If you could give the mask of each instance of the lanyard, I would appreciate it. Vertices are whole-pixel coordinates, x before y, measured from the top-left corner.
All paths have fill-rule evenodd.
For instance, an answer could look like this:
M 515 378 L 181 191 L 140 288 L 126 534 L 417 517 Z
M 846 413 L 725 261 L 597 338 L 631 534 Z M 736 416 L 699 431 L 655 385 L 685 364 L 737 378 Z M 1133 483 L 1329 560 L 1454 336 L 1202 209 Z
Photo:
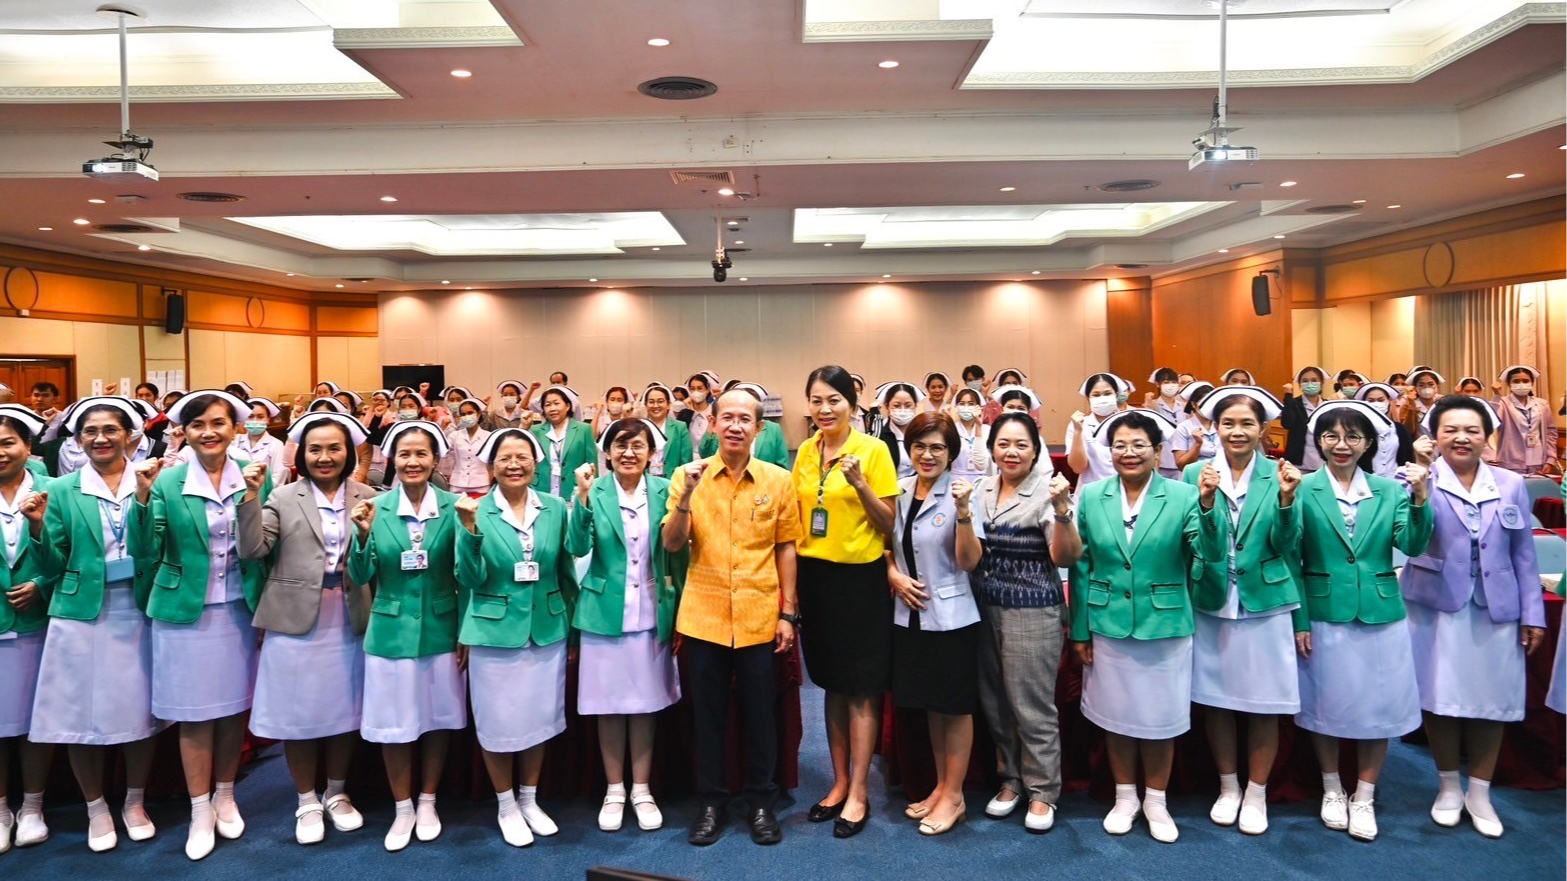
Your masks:
M 817 492 L 817 506 L 822 507 L 824 503 L 824 492 L 825 482 L 829 474 L 841 459 L 841 455 L 830 464 L 825 461 L 825 437 L 822 437 L 819 443 L 819 480 Z
M 128 516 L 122 503 L 109 502 L 100 498 L 100 507 L 110 526 L 111 533 L 115 541 L 121 548 L 123 555 Z M 120 516 L 117 522 L 114 516 L 114 512 L 119 512 Z
M 413 550 L 417 552 L 421 550 L 425 534 L 423 523 L 417 516 L 405 516 L 404 518 L 406 523 L 409 537 Z

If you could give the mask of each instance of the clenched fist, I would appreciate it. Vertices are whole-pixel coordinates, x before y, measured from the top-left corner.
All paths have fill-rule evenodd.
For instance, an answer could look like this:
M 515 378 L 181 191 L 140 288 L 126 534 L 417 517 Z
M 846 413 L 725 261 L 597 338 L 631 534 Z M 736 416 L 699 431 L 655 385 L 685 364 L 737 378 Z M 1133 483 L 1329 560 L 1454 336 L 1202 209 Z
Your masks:
M 685 479 L 683 498 L 684 502 L 688 503 L 696 488 L 702 479 L 708 464 L 704 459 L 686 464 L 683 468 Z M 690 507 L 687 503 L 684 507 Z
M 1280 507 L 1288 507 L 1293 503 L 1296 491 L 1302 479 L 1301 473 L 1297 467 L 1286 461 L 1281 463 L 1278 474 L 1280 498 Z
M 974 488 L 972 484 L 961 478 L 954 478 L 951 484 L 951 493 L 958 518 L 966 518 L 970 516 L 970 504 L 972 493 Z
M 367 500 L 357 503 L 350 514 L 350 518 L 356 527 L 359 536 L 362 541 L 368 539 L 376 513 L 374 503 Z
M 161 459 L 149 459 L 135 465 L 136 497 L 141 504 L 146 504 L 150 497 L 150 493 L 163 466 Z
M 860 461 L 855 455 L 844 455 L 839 460 L 839 468 L 845 479 L 852 487 L 858 489 L 865 481 Z
M 1204 510 L 1212 508 L 1221 479 L 1218 470 L 1210 463 L 1204 465 L 1200 473 L 1198 486 L 1200 494 L 1200 502 Z
M 1428 489 L 1427 485 L 1428 469 L 1423 465 L 1416 463 L 1410 463 L 1404 466 L 1403 474 L 1411 489 L 1411 499 L 1414 504 L 1423 504 L 1427 497 Z
M 1064 516 L 1070 512 L 1072 486 L 1065 476 L 1058 472 L 1053 475 L 1049 485 L 1050 500 L 1057 515 Z
M 476 517 L 479 506 L 480 500 L 462 494 L 457 500 L 454 506 L 462 526 L 471 533 L 477 534 L 476 523 Z
M 243 468 L 242 473 L 246 487 L 246 499 L 253 498 L 260 492 L 267 477 L 268 465 L 264 462 L 252 462 Z
M 1413 442 L 1414 461 L 1420 465 L 1428 467 L 1434 462 L 1435 456 L 1434 440 L 1428 436 L 1422 436 Z
M 20 513 L 32 524 L 42 524 L 47 509 L 48 497 L 48 491 L 34 492 L 23 499 L 19 507 Z
M 585 498 L 594 479 L 596 468 L 592 462 L 579 466 L 574 473 L 577 492 Z

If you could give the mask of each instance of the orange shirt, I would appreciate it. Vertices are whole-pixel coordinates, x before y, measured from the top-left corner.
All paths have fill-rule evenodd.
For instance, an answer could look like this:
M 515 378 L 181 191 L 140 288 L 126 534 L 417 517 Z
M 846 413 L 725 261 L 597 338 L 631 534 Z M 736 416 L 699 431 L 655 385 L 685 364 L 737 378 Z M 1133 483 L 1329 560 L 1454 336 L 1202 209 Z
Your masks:
M 676 622 L 676 632 L 712 643 L 740 648 L 774 640 L 779 612 L 779 580 L 775 562 L 775 545 L 796 541 L 801 534 L 797 500 L 788 471 L 753 457 L 740 475 L 730 474 L 719 456 L 713 456 L 691 499 L 691 556 Z M 686 482 L 683 468 L 672 474 L 665 522 L 676 515 Z

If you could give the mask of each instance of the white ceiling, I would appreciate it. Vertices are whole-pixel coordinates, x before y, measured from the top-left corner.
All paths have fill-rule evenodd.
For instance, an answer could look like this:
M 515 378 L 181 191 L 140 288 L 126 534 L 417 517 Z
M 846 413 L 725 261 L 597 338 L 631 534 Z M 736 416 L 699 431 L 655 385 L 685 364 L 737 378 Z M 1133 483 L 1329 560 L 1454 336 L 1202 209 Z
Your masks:
M 852 0 L 742 4 L 719 0 L 629 6 L 556 0 L 147 3 L 150 15 L 194 8 L 229 30 L 132 34 L 134 94 L 133 130 L 155 138 L 159 184 L 106 184 L 75 173 L 116 132 L 114 36 L 102 33 L 32 34 L 0 41 L 0 173 L 10 209 L 0 215 L 0 240 L 322 290 L 364 276 L 363 290 L 409 290 L 450 281 L 467 286 L 686 285 L 710 278 L 715 219 L 745 218 L 723 233 L 740 276 L 752 283 L 930 278 L 1096 277 L 1169 272 L 1281 244 L 1320 247 L 1490 207 L 1562 194 L 1567 93 L 1561 3 L 1407 0 L 1382 13 L 1232 21 L 1231 123 L 1263 156 L 1255 166 L 1187 172 L 1190 140 L 1208 124 L 1218 46 L 1215 22 L 1039 15 L 1045 8 L 1135 11 L 1130 0 L 1054 4 L 1021 0 Z M 637 82 L 672 73 L 712 79 L 719 93 L 696 101 L 662 103 L 636 93 Z M 96 4 L 64 0 L 49 15 L 11 16 L 41 4 L 0 0 L 0 31 L 60 23 Z M 670 170 L 733 172 L 738 196 L 720 196 L 716 185 L 674 184 Z M 17 47 L 35 39 L 62 40 L 70 64 L 33 65 Z M 275 3 L 276 22 L 317 21 L 305 30 L 259 31 L 254 9 Z M 158 231 L 130 234 L 98 231 L 96 225 L 159 217 Z M 181 201 L 184 191 L 234 192 L 245 201 L 218 205 Z M 1159 186 L 1132 194 L 1100 191 L 1103 183 L 1152 178 Z M 618 215 L 656 218 L 655 228 L 614 229 Z M 1315 215 L 1310 208 L 1360 202 L 1352 215 Z M 1280 5 L 1257 0 L 1239 8 L 1256 12 Z

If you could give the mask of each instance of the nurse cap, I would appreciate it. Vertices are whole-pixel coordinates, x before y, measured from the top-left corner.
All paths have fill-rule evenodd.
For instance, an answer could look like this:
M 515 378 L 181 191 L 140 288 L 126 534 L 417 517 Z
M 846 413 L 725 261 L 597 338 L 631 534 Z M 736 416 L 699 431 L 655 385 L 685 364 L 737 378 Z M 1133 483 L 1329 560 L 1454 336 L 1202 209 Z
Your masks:
M 1385 382 L 1366 382 L 1358 389 L 1353 399 L 1359 401 L 1365 401 L 1367 395 L 1374 390 L 1379 390 L 1385 393 L 1390 401 L 1397 399 L 1401 394 L 1394 386 Z
M 1108 371 L 1103 371 L 1091 375 L 1084 380 L 1079 389 L 1078 394 L 1084 397 L 1088 396 L 1091 385 L 1095 379 L 1102 376 L 1110 378 L 1118 393 L 1130 393 L 1132 385 L 1121 377 Z
M 1418 385 L 1418 381 L 1421 376 L 1427 375 L 1435 379 L 1438 384 L 1445 384 L 1446 380 L 1438 373 L 1435 370 L 1428 367 L 1421 366 L 1413 369 L 1407 374 L 1407 380 L 1412 385 Z
M 1533 381 L 1537 382 L 1539 377 L 1539 371 L 1533 367 L 1526 365 L 1519 364 L 1510 366 L 1503 370 L 1498 377 L 1498 381 L 1505 383 L 1508 382 L 1508 376 L 1516 371 L 1523 370 L 1529 373 Z
M 614 421 L 606 427 L 597 440 L 598 447 L 607 455 L 610 451 L 611 439 L 611 433 L 615 426 L 630 422 L 639 422 L 647 426 L 650 432 L 652 440 L 652 449 L 655 453 L 663 449 L 667 440 L 663 433 L 650 420 L 629 418 Z
M 1482 414 L 1484 430 L 1487 436 L 1499 429 L 1499 420 L 1495 412 L 1489 404 L 1483 401 L 1477 401 L 1478 407 L 1476 407 Z M 1437 406 L 1433 405 L 1426 413 L 1420 423 L 1426 434 L 1434 438 L 1436 427 L 1431 417 L 1437 411 Z M 1450 395 L 1443 398 L 1457 398 L 1462 400 L 1475 401 L 1475 399 L 1460 395 Z M 1465 405 L 1462 409 L 1469 410 L 1470 406 Z M 1440 404 L 1440 400 L 1436 403 Z
M 308 404 L 306 409 L 307 413 L 316 412 L 331 412 L 350 416 L 348 407 L 334 397 L 315 399 Z
M 1026 386 L 1016 385 L 1007 385 L 994 390 L 992 394 L 992 399 L 999 404 L 1004 396 L 1014 391 L 1020 392 L 1028 398 L 1031 410 L 1037 409 L 1041 406 L 1041 402 L 1034 391 Z
M 531 431 L 513 427 L 506 427 L 492 432 L 479 449 L 476 454 L 479 460 L 487 464 L 491 461 L 494 453 L 500 443 L 509 438 L 516 437 L 525 439 L 532 449 L 535 462 L 543 461 L 546 455 L 541 444 Z
M 928 395 L 915 383 L 899 380 L 884 383 L 877 387 L 874 399 L 878 405 L 885 406 L 896 388 L 901 387 L 906 387 L 913 390 L 916 404 L 924 401 Z
M 1393 425 L 1391 419 L 1370 406 L 1370 404 L 1357 399 L 1336 399 L 1325 402 L 1317 407 L 1308 421 L 1307 431 L 1314 435 L 1319 421 L 1323 416 L 1338 410 L 1348 409 L 1363 415 L 1380 431 L 1382 427 Z
M 30 409 L 18 404 L 0 404 L 0 417 L 8 417 L 21 423 L 34 439 L 47 428 L 48 423 Z
M 1244 373 L 1247 378 L 1247 385 L 1251 385 L 1253 381 L 1253 375 L 1250 370 L 1243 368 L 1232 368 L 1225 371 L 1221 376 L 1221 380 L 1227 381 L 1230 375 L 1237 372 Z
M 125 397 L 99 395 L 80 399 L 65 410 L 62 424 L 63 428 L 73 435 L 78 432 L 81 417 L 88 409 L 98 406 L 111 406 L 123 412 L 130 417 L 133 432 L 141 431 L 144 421 L 139 410 Z
M 1233 396 L 1242 396 L 1257 401 L 1263 408 L 1263 422 L 1270 422 L 1278 418 L 1282 410 L 1282 403 L 1268 391 L 1254 386 L 1225 386 L 1206 396 L 1197 409 L 1203 417 L 1210 420 L 1215 418 L 1214 413 L 1217 406 L 1221 401 Z
M 269 399 L 260 397 L 252 397 L 246 400 L 247 408 L 252 409 L 257 406 L 263 407 L 271 418 L 276 418 L 281 412 L 280 408 L 276 403 Z
M 389 459 L 393 458 L 397 438 L 411 429 L 421 429 L 431 435 L 435 443 L 434 451 L 437 459 L 444 457 L 449 451 L 449 444 L 439 426 L 427 419 L 395 422 L 388 430 L 380 448 L 383 455 Z M 510 432 L 519 429 L 505 429 Z
M 1133 414 L 1140 414 L 1149 418 L 1156 424 L 1159 437 L 1149 439 L 1156 444 L 1162 444 L 1176 432 L 1177 426 L 1166 417 L 1154 410 L 1143 408 L 1133 408 L 1118 412 L 1105 419 L 1096 429 L 1094 439 L 1104 446 L 1111 446 L 1115 426 Z
M 1327 371 L 1322 368 L 1315 365 L 1306 365 L 1297 370 L 1294 376 L 1294 384 L 1299 385 L 1301 381 L 1302 374 L 1309 370 L 1313 370 L 1323 377 L 1325 382 L 1330 375 Z
M 356 419 L 342 414 L 326 412 L 315 412 L 306 415 L 293 423 L 287 431 L 287 440 L 296 444 L 301 444 L 306 433 L 312 428 L 329 422 L 342 426 L 348 433 L 352 446 L 356 447 L 366 442 L 368 435 L 365 429 Z
M 220 389 L 205 389 L 192 392 L 183 397 L 167 410 L 166 414 L 171 422 L 181 425 L 201 414 L 190 412 L 193 403 L 200 398 L 208 396 L 215 397 L 229 404 L 242 418 L 252 407 L 244 400 Z
M 341 391 L 341 388 L 334 382 L 324 380 L 318 381 L 317 385 L 324 385 L 328 387 L 331 394 L 335 395 Z

